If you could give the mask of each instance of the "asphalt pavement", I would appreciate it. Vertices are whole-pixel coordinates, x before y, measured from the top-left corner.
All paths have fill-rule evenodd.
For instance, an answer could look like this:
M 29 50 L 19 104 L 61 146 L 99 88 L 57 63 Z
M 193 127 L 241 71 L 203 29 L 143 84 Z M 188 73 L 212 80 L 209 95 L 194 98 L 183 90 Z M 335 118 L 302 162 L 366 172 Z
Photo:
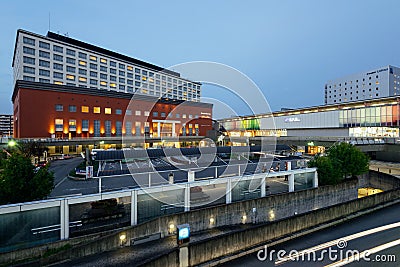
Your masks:
M 52 197 L 58 196 L 60 191 L 58 187 L 62 184 L 68 179 L 67 177 L 70 171 L 80 164 L 83 160 L 83 158 L 81 157 L 75 157 L 70 159 L 58 160 L 52 161 L 50 164 L 49 171 L 54 172 L 54 185 L 55 187 L 50 195 Z

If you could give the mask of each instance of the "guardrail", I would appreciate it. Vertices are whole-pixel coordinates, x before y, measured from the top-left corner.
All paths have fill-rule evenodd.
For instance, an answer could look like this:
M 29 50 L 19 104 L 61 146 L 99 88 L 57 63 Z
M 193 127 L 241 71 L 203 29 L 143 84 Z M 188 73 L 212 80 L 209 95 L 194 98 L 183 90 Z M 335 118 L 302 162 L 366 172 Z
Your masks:
M 10 250 L 58 240 L 68 239 L 71 232 L 100 231 L 108 227 L 116 228 L 129 225 L 134 225 L 162 215 L 186 211 L 196 208 L 230 203 L 248 199 L 263 197 L 269 194 L 269 186 L 272 180 L 281 177 L 282 181 L 276 185 L 286 187 L 286 193 L 318 186 L 316 168 L 307 168 L 271 173 L 261 173 L 252 175 L 234 176 L 208 180 L 204 180 L 175 184 L 166 184 L 144 188 L 138 188 L 87 195 L 76 196 L 0 206 L 0 252 L 10 251 Z M 82 218 L 86 216 L 91 207 L 93 202 L 118 198 L 118 207 L 125 210 L 119 210 L 123 216 L 116 216 L 112 213 L 99 214 L 95 213 L 97 220 L 88 220 L 86 224 Z M 168 199 L 177 205 L 172 208 L 172 204 L 166 207 Z M 289 177 L 287 181 L 283 182 L 285 176 Z M 247 194 L 251 190 L 252 194 Z

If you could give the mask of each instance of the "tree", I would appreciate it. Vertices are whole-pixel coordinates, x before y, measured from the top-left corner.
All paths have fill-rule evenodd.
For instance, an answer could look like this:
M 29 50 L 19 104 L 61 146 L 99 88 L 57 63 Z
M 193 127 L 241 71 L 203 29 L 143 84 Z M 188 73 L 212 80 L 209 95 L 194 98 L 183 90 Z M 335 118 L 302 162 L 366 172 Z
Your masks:
M 319 184 L 324 185 L 337 184 L 342 180 L 340 174 L 337 169 L 335 169 L 330 158 L 325 156 L 316 156 L 313 160 L 309 161 L 308 166 L 311 167 L 315 167 L 317 168 Z
M 41 156 L 43 156 L 44 152 L 47 151 L 48 151 L 48 149 L 43 143 L 35 141 L 30 142 L 20 143 L 19 142 L 18 147 L 19 151 L 28 158 L 33 157 L 35 158 L 35 162 L 37 162 L 39 161 Z
M 48 168 L 42 168 L 36 171 L 29 158 L 19 153 L 13 153 L 8 159 L 2 160 L 2 171 L 0 174 L 0 204 L 16 203 L 37 200 L 47 197 L 53 188 L 54 178 L 53 173 L 48 172 Z
M 338 169 L 344 179 L 350 177 L 348 176 L 354 177 L 361 174 L 368 172 L 369 168 L 369 158 L 356 147 L 353 145 L 343 142 L 333 146 L 328 149 L 327 155 L 332 161 L 334 168 Z
M 368 157 L 357 148 L 351 144 L 345 143 L 340 143 L 334 145 L 328 149 L 326 156 L 317 156 L 309 162 L 308 167 L 317 167 L 318 174 L 319 178 L 319 182 L 321 185 L 332 184 L 336 184 L 341 181 L 349 177 L 354 177 L 369 171 L 369 161 Z

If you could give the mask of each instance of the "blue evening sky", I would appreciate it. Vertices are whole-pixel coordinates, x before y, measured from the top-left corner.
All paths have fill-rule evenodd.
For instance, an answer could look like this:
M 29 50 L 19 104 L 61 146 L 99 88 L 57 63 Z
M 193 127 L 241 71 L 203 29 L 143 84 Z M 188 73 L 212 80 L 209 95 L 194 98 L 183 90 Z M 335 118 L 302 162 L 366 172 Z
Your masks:
M 45 36 L 48 29 L 48 14 L 51 13 L 51 30 L 93 44 L 165 67 L 189 61 L 213 61 L 229 65 L 248 75 L 261 89 L 266 97 L 272 110 L 278 110 L 282 107 L 301 107 L 323 104 L 323 89 L 326 81 L 349 74 L 365 71 L 390 64 L 400 67 L 400 51 L 399 47 L 400 31 L 399 23 L 400 13 L 400 1 L 373 0 L 297 1 L 214 1 L 123 1 L 113 0 L 79 1 L 73 0 L 45 1 L 1 0 L 0 8 L 0 113 L 12 113 L 11 95 L 13 90 L 11 65 L 16 33 L 19 27 Z M 204 96 L 210 96 L 224 100 L 224 93 L 213 94 L 213 87 L 204 85 Z

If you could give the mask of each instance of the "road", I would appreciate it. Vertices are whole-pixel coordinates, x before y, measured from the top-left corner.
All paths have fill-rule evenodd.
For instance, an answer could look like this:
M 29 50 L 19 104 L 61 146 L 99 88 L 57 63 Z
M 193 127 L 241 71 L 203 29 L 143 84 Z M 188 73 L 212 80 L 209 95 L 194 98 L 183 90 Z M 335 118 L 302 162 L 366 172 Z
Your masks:
M 265 255 L 265 250 L 258 255 L 262 258 L 267 254 L 267 259 L 264 261 L 259 260 L 256 253 L 227 263 L 221 266 L 237 267 L 242 266 L 252 267 L 261 266 L 278 266 L 273 263 L 277 260 L 277 251 L 283 250 L 286 256 L 292 250 L 299 251 L 312 248 L 312 247 L 323 244 L 329 241 L 334 241 L 332 246 L 328 246 L 325 250 L 324 259 L 319 261 L 293 261 L 284 262 L 278 265 L 283 267 L 300 266 L 342 266 L 331 264 L 340 261 L 341 252 L 344 260 L 349 250 L 356 250 L 360 252 L 394 241 L 400 242 L 400 204 L 397 204 L 375 212 L 349 221 L 343 224 L 302 237 L 279 245 L 275 247 L 267 248 L 267 252 Z M 400 266 L 400 244 L 395 246 L 385 249 L 369 256 L 370 261 L 368 262 L 362 260 L 344 265 L 351 267 L 358 267 L 371 266 L 375 267 L 390 266 Z M 396 227 L 371 234 L 351 240 L 346 240 L 347 244 L 343 249 L 339 249 L 337 239 L 361 232 L 367 230 L 394 223 L 399 223 Z M 397 262 L 377 262 L 377 255 L 381 259 L 393 257 L 390 255 L 395 255 Z M 337 256 L 336 260 L 329 260 L 329 247 L 331 250 L 332 259 Z M 321 258 L 321 249 L 316 254 L 316 258 Z M 309 255 L 313 260 L 313 252 L 304 257 L 307 260 Z M 270 255 L 273 255 L 272 262 L 270 259 Z M 340 242 L 342 247 L 345 243 Z M 276 251 L 273 254 L 272 249 Z
M 53 197 L 58 195 L 57 192 L 59 192 L 58 187 L 61 184 L 65 181 L 69 179 L 67 178 L 66 178 L 71 170 L 73 169 L 83 161 L 83 158 L 79 157 L 74 158 L 62 160 L 56 160 L 50 163 L 49 171 L 54 172 L 54 183 L 55 187 L 52 192 L 50 196 Z

